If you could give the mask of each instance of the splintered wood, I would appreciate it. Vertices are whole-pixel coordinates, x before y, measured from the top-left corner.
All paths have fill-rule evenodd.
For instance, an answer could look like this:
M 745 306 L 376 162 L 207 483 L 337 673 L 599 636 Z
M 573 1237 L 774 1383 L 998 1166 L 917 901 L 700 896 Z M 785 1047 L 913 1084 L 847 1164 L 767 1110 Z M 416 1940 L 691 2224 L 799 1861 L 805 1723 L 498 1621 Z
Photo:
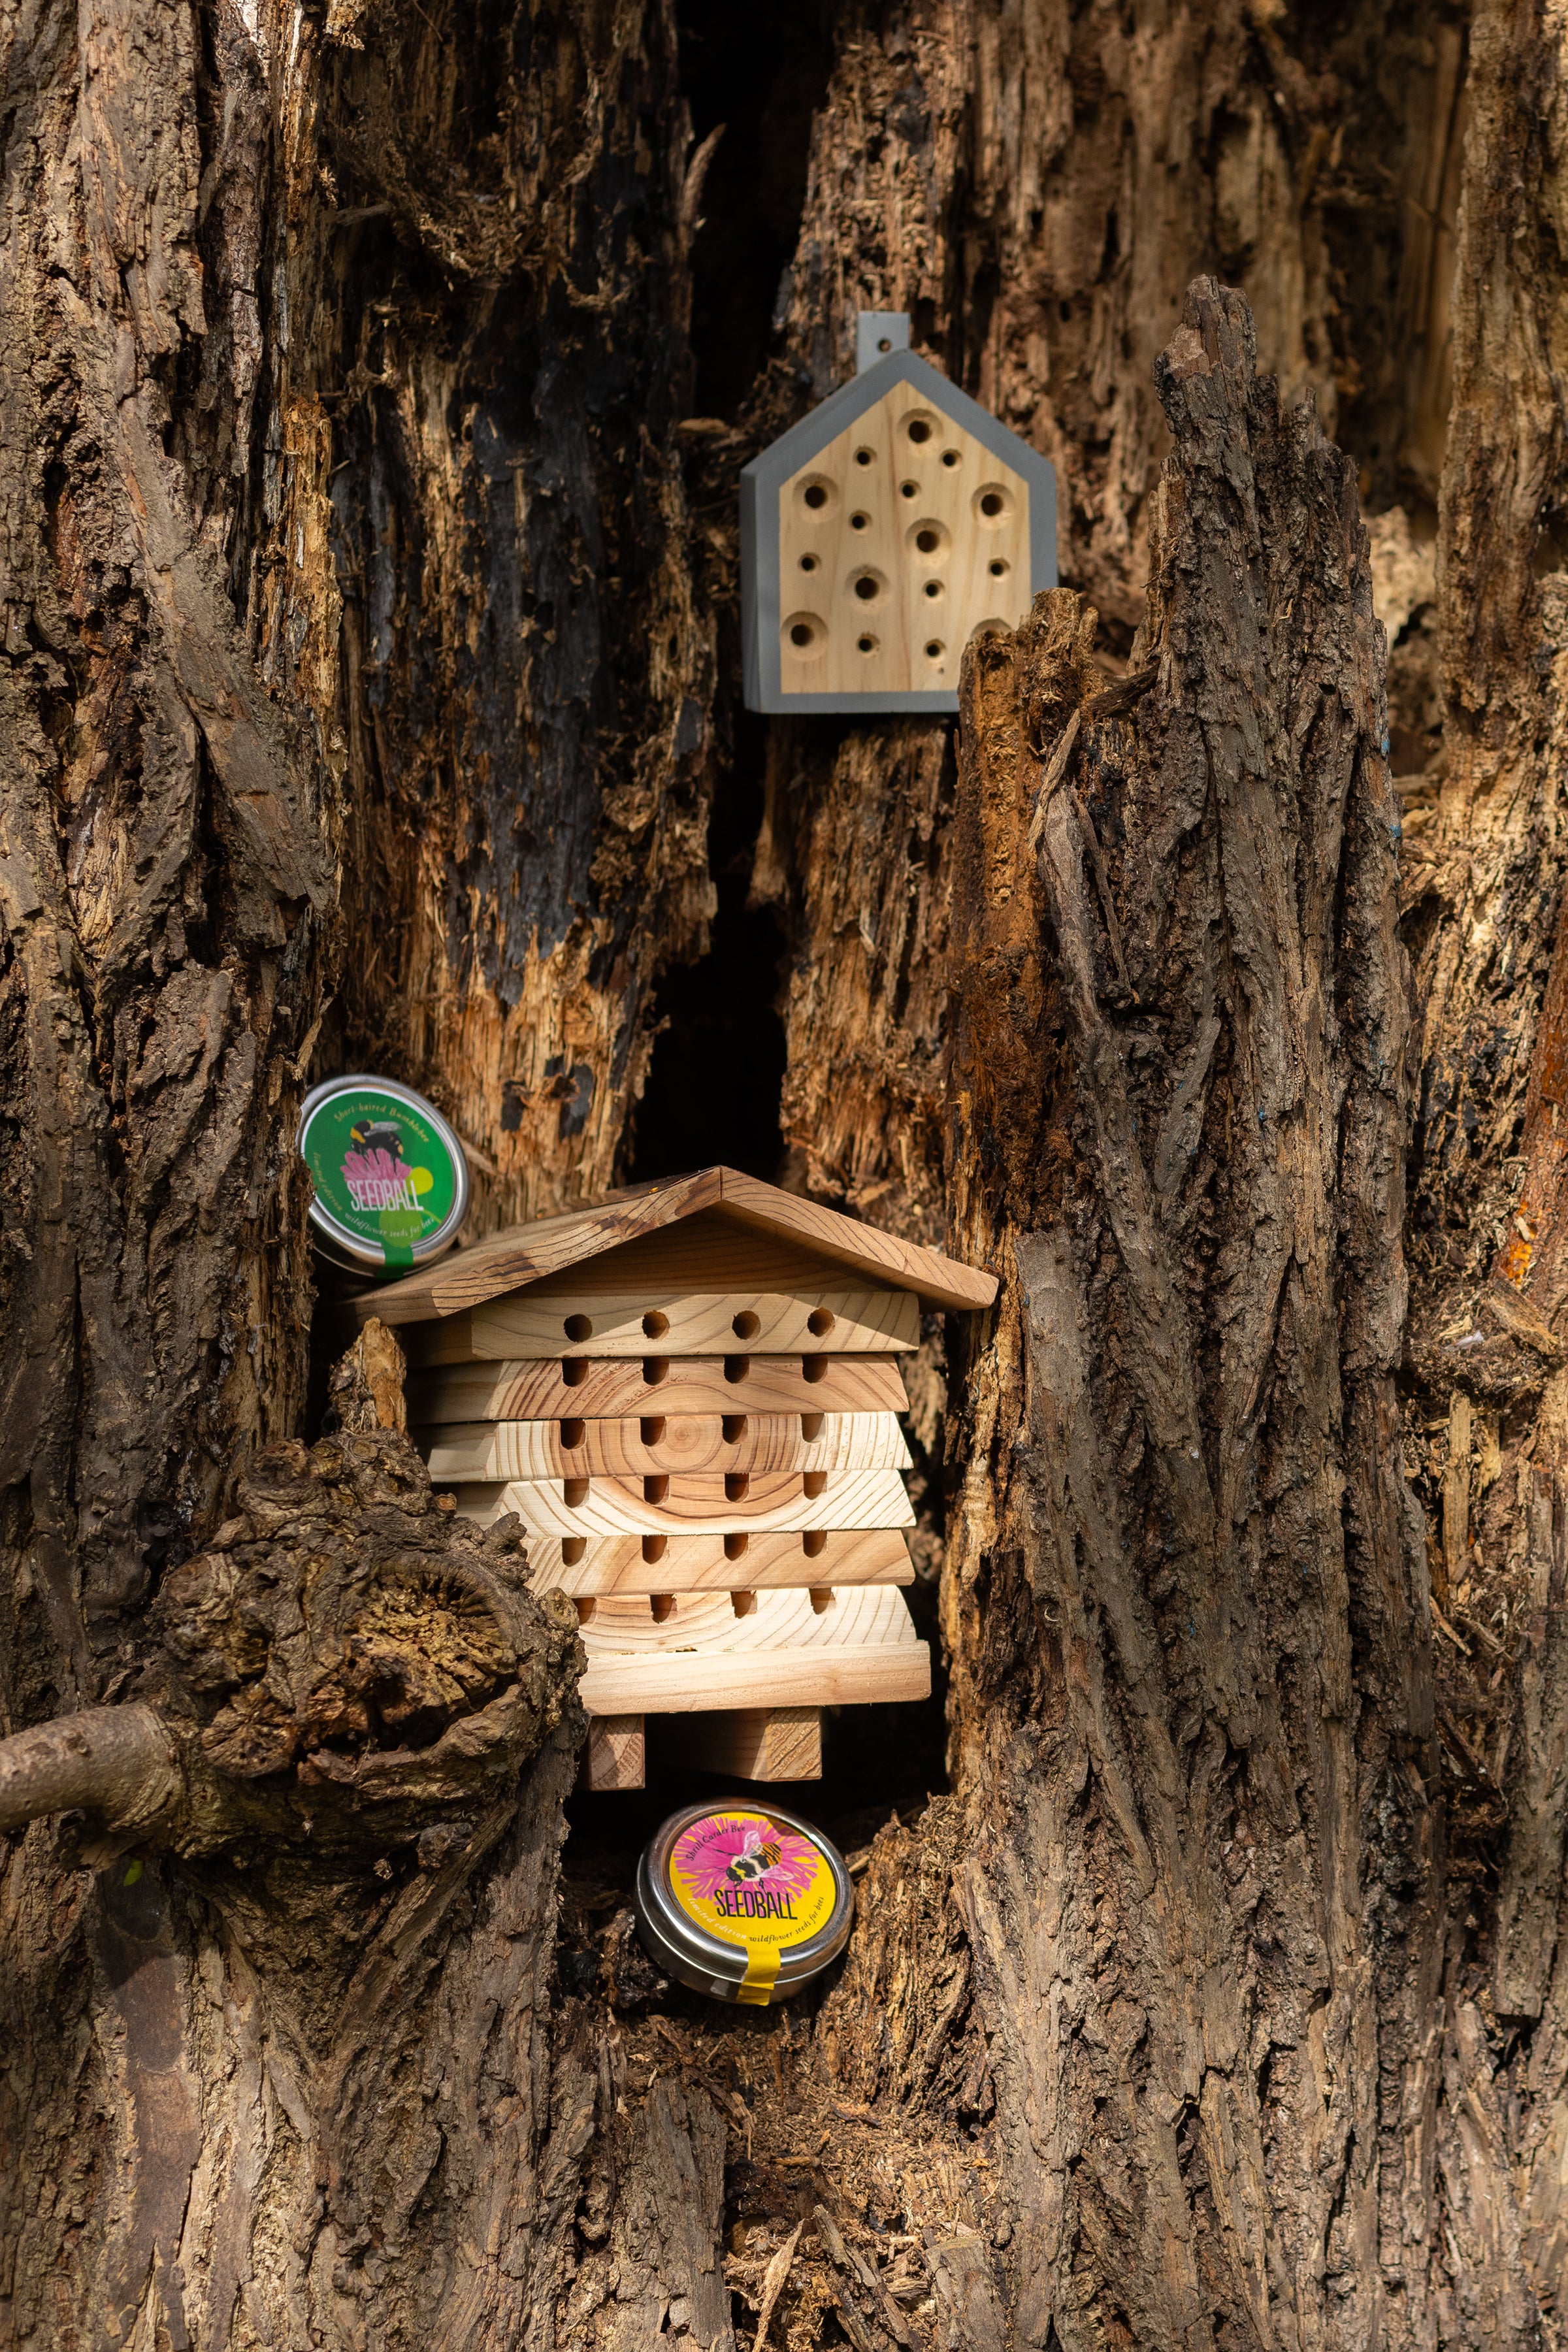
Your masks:
M 820 1772 L 820 1707 L 924 1698 L 931 1664 L 899 1588 L 913 1577 L 903 1530 L 914 1522 L 901 1474 L 910 1460 L 896 1415 L 906 1401 L 897 1357 L 919 1344 L 921 1297 L 948 1307 L 986 1304 L 992 1278 L 721 1170 L 499 1236 L 389 1294 L 411 1363 L 409 1418 L 434 1479 L 451 1485 L 462 1513 L 485 1527 L 514 1513 L 527 1530 L 531 1581 L 575 1599 L 587 1663 L 582 1691 L 594 1726 L 581 1777 L 592 1790 L 642 1785 L 646 1715 L 692 1716 L 689 1760 L 751 1780 L 809 1778 Z

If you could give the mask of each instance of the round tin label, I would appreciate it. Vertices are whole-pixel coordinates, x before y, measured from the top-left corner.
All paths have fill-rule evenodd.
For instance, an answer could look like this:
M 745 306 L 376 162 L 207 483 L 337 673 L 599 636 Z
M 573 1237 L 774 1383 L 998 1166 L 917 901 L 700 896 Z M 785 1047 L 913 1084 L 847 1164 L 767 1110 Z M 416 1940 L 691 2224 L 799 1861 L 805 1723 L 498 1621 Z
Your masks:
M 335 1226 L 372 1251 L 379 1248 L 388 1266 L 411 1267 L 422 1244 L 427 1244 L 451 1216 L 458 1187 L 450 1150 L 435 1118 L 402 1097 L 369 1086 L 333 1092 L 306 1113 L 299 1144 L 314 1183 L 317 1206 Z
M 747 1950 L 748 1967 L 739 1992 L 742 2000 L 765 2003 L 777 1976 L 782 1950 L 806 1943 L 826 1927 L 837 1906 L 839 1889 L 831 1862 L 811 1840 L 780 1825 L 764 1811 L 729 1808 L 703 1815 L 690 1823 L 678 1840 L 668 1864 L 671 1890 L 682 1909 L 710 1935 Z

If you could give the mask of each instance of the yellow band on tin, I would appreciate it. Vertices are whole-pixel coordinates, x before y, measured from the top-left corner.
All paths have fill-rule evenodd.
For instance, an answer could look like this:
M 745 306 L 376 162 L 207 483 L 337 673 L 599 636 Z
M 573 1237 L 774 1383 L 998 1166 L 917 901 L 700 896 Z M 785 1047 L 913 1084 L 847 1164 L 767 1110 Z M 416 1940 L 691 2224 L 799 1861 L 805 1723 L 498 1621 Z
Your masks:
M 742 2001 L 758 2005 L 768 2005 L 779 1973 L 781 1950 L 775 1946 L 752 1945 L 747 1945 L 747 1969 L 737 1991 L 737 1998 Z

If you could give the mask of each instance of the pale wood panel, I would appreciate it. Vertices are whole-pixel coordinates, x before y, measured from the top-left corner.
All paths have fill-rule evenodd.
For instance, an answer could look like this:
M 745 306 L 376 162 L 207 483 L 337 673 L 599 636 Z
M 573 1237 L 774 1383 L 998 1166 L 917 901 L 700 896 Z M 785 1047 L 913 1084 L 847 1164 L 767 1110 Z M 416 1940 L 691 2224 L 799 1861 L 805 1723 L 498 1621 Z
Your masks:
M 819 1551 L 806 1553 L 801 1533 L 772 1531 L 747 1537 L 743 1552 L 727 1549 L 725 1537 L 713 1535 L 671 1535 L 658 1560 L 646 1559 L 640 1537 L 621 1535 L 591 1538 L 529 1538 L 530 1582 L 536 1591 L 558 1590 L 577 1600 L 703 1592 L 727 1594 L 911 1583 L 914 1572 L 903 1534 L 899 1529 L 824 1530 Z M 580 1556 L 567 1561 L 563 1546 L 577 1541 L 585 1545 Z
M 902 1412 L 909 1402 L 896 1357 L 779 1357 L 746 1355 L 732 1359 L 563 1360 L 528 1363 L 468 1361 L 412 1374 L 407 1383 L 409 1419 L 421 1424 L 491 1420 L 629 1419 L 660 1415 Z
M 581 1356 L 685 1358 L 754 1350 L 831 1354 L 913 1349 L 920 1339 L 920 1304 L 911 1292 L 872 1288 L 812 1288 L 804 1293 L 682 1291 L 660 1287 L 658 1291 L 615 1297 L 563 1290 L 542 1298 L 530 1289 L 470 1310 L 467 1342 L 474 1356 L 520 1360 Z
M 680 1735 L 681 1761 L 692 1766 L 761 1783 L 821 1779 L 821 1709 L 804 1706 L 737 1710 L 693 1718 Z
M 722 1475 L 668 1476 L 664 1496 L 654 1502 L 646 1497 L 641 1481 L 605 1477 L 581 1481 L 587 1490 L 574 1501 L 559 1480 L 483 1483 L 481 1502 L 466 1484 L 455 1486 L 459 1511 L 484 1523 L 506 1512 L 517 1512 L 530 1536 L 589 1538 L 625 1534 L 673 1538 L 679 1534 L 725 1534 L 899 1528 L 913 1525 L 915 1517 L 900 1474 L 896 1469 L 832 1473 L 820 1494 L 806 1495 L 800 1473 L 768 1473 L 751 1475 L 744 1497 L 730 1497 Z
M 897 1587 L 877 1586 L 838 1591 L 773 1591 L 760 1592 L 745 1613 L 737 1612 L 728 1593 L 679 1593 L 663 1613 L 656 1615 L 647 1600 L 618 1597 L 598 1601 L 579 1631 L 590 1661 L 610 1654 L 658 1655 L 695 1648 L 705 1654 L 858 1644 L 914 1643 L 917 1638 L 906 1602 Z
M 1025 480 L 906 383 L 891 389 L 779 488 L 781 683 L 784 694 L 887 692 L 957 687 L 960 658 L 970 634 L 988 620 L 1014 628 L 1026 614 L 1030 601 L 1029 490 Z M 876 583 L 868 599 L 857 593 L 861 582 Z M 910 431 L 918 419 L 926 430 L 918 441 Z
M 773 1650 L 718 1655 L 601 1656 L 591 1659 L 580 1685 L 584 1706 L 593 1713 L 676 1714 L 760 1706 L 888 1704 L 929 1698 L 931 1691 L 930 1651 L 924 1643 L 911 1642 L 869 1646 Z
M 748 1228 L 799 1245 L 865 1276 L 910 1290 L 933 1304 L 957 1309 L 988 1306 L 996 1295 L 996 1277 L 742 1174 L 721 1166 L 619 1193 L 590 1207 L 508 1229 L 473 1246 L 454 1251 L 435 1266 L 395 1283 L 371 1286 L 347 1303 L 346 1313 L 357 1323 L 373 1317 L 405 1327 L 450 1316 L 524 1286 L 552 1277 L 616 1247 L 707 1212 L 718 1212 Z
M 579 1767 L 578 1786 L 595 1791 L 613 1791 L 641 1789 L 646 1783 L 646 1740 L 645 1717 L 640 1713 L 608 1716 L 589 1714 L 587 1736 Z
M 479 1421 L 411 1427 L 410 1434 L 426 1461 L 433 1479 L 476 1482 L 573 1476 L 791 1471 L 823 1473 L 854 1469 L 907 1469 L 912 1459 L 894 1412 L 656 1416 L 621 1421 Z
M 700 1211 L 677 1224 L 631 1242 L 528 1286 L 530 1297 L 553 1297 L 573 1289 L 633 1295 L 650 1289 L 797 1291 L 807 1286 L 845 1286 L 845 1265 L 773 1231 L 741 1222 L 722 1208 Z M 908 1286 L 891 1278 L 886 1287 Z

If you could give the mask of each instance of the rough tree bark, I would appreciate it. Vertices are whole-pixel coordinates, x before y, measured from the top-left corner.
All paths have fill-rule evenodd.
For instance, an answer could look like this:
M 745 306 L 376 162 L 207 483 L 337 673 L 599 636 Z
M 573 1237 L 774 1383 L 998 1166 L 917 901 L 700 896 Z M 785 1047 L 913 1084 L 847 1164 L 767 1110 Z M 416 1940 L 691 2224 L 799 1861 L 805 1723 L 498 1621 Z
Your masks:
M 760 15 L 802 148 L 800 215 L 768 360 L 731 415 L 690 416 L 704 172 L 746 198 L 742 75 L 694 130 L 683 94 L 719 19 L 701 5 L 42 5 L 2 19 L 7 181 L 0 372 L 4 596 L 5 1420 L 0 2343 L 639 2346 L 817 2345 L 1538 2345 L 1561 2333 L 1568 2098 L 1561 1244 L 1562 23 L 1540 0 L 1438 8 L 937 0 Z M 600 1188 L 629 1167 L 668 968 L 700 958 L 727 872 L 705 847 L 710 800 L 731 845 L 756 793 L 739 883 L 783 942 L 784 1172 L 827 1199 L 994 1257 L 1005 1286 L 993 1326 L 953 1337 L 960 1402 L 944 1428 L 942 1333 L 916 1381 L 930 1571 L 950 1658 L 952 1790 L 858 1854 L 862 1920 L 832 1988 L 790 2012 L 730 2021 L 659 1985 L 626 1935 L 626 1856 L 563 1828 L 576 1717 L 571 1628 L 526 1599 L 518 1554 L 442 1511 L 402 1440 L 396 1354 L 371 1338 L 335 1375 L 324 1435 L 306 1417 L 311 1279 L 289 1137 L 310 1075 L 369 1062 L 433 1092 L 472 1150 L 477 1229 Z M 919 344 L 1058 464 L 1066 591 L 969 656 L 961 727 L 746 724 L 734 707 L 734 469 L 846 371 L 857 307 L 909 308 Z

